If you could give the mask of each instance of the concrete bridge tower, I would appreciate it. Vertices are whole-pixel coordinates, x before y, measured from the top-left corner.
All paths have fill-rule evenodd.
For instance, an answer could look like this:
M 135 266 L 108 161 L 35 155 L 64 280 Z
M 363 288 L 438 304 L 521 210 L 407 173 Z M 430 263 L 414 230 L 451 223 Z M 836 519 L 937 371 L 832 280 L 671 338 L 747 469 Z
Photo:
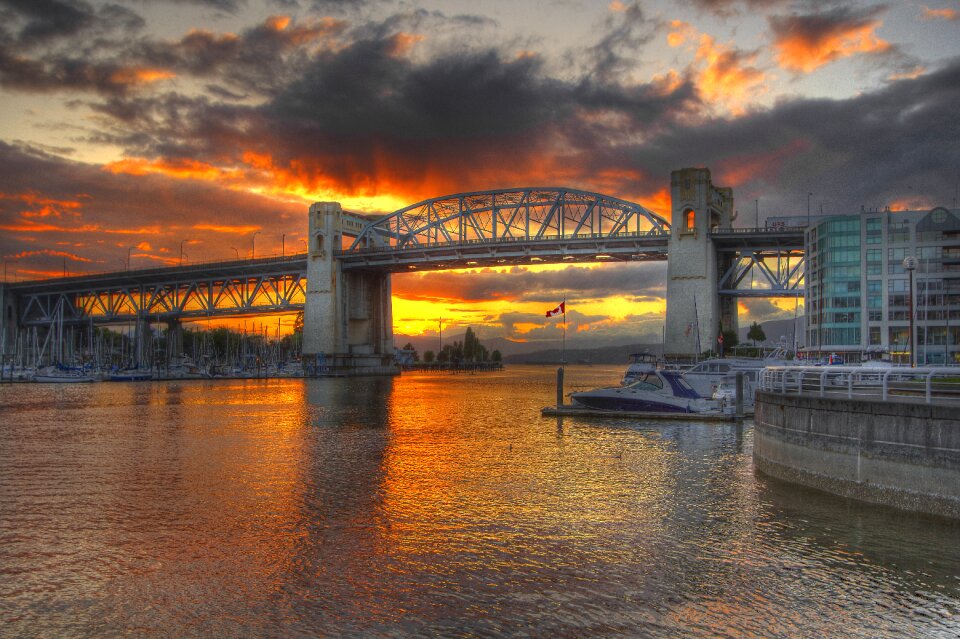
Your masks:
M 668 245 L 667 305 L 664 352 L 667 356 L 690 357 L 708 350 L 717 350 L 719 330 L 738 330 L 736 298 L 718 296 L 718 281 L 728 264 L 722 264 L 710 236 L 711 231 L 718 229 L 729 229 L 734 218 L 732 189 L 714 186 L 711 181 L 710 170 L 705 168 L 685 168 L 671 172 L 671 233 Z
M 305 365 L 308 370 L 314 365 L 342 372 L 373 373 L 393 372 L 392 304 L 390 274 L 383 271 L 344 270 L 334 253 L 350 238 L 356 237 L 369 220 L 344 211 L 338 202 L 322 202 L 311 205 L 309 212 L 309 244 L 307 262 L 307 287 L 304 311 L 303 352 Z

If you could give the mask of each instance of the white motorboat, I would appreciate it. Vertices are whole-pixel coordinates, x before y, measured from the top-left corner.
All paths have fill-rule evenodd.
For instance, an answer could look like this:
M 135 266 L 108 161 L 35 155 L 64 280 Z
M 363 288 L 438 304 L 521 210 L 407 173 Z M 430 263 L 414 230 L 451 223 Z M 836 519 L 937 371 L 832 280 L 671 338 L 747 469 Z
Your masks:
M 684 379 L 702 396 L 711 397 L 717 389 L 721 383 L 734 380 L 738 372 L 744 373 L 745 399 L 752 401 L 753 393 L 758 381 L 760 372 L 767 366 L 778 366 L 791 364 L 778 351 L 770 356 L 762 359 L 748 358 L 713 358 L 702 361 L 683 373 Z
M 634 353 L 629 356 L 631 362 L 628 366 L 621 381 L 621 386 L 626 386 L 637 380 L 640 376 L 644 375 L 651 369 L 655 369 L 657 362 L 655 355 L 644 353 Z
M 626 385 L 597 389 L 589 391 L 572 393 L 570 397 L 574 405 L 600 410 L 657 413 L 699 413 L 714 412 L 718 410 L 717 403 L 702 397 L 687 383 L 679 372 L 659 370 L 653 365 L 648 363 L 642 371 L 639 366 L 633 372 L 633 381 Z

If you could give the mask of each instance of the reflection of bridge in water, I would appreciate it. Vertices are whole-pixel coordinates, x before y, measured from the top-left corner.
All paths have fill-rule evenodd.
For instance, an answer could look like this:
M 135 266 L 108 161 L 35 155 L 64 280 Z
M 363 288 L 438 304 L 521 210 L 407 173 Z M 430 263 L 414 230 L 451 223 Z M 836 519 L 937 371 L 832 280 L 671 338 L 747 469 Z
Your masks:
M 393 353 L 389 274 L 458 268 L 569 263 L 668 261 L 667 350 L 674 353 L 692 352 L 696 343 L 711 344 L 718 325 L 736 329 L 735 298 L 743 296 L 802 296 L 802 229 L 733 229 L 732 191 L 714 187 L 706 169 L 685 169 L 672 173 L 672 215 L 670 221 L 638 204 L 592 192 L 562 188 L 531 188 L 477 192 L 429 199 L 376 220 L 342 211 L 336 203 L 315 204 L 310 211 L 310 246 L 306 254 L 23 282 L 4 286 L 3 305 L 5 352 L 9 352 L 15 329 L 62 324 L 164 322 L 176 328 L 181 321 L 230 316 L 236 317 L 305 311 L 304 353 L 324 353 L 333 366 L 358 367 L 378 365 Z M 689 337 L 691 325 L 699 326 L 700 343 Z

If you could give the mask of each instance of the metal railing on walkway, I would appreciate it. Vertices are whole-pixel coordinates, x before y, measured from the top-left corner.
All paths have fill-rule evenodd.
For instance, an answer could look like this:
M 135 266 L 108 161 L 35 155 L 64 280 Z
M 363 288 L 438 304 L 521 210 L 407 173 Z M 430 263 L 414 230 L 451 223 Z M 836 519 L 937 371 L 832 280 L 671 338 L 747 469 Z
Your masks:
M 853 399 L 872 401 L 891 401 L 930 404 L 960 404 L 960 367 L 935 367 L 913 368 L 902 366 L 877 367 L 857 366 L 775 366 L 765 368 L 760 374 L 757 390 L 783 394 Z

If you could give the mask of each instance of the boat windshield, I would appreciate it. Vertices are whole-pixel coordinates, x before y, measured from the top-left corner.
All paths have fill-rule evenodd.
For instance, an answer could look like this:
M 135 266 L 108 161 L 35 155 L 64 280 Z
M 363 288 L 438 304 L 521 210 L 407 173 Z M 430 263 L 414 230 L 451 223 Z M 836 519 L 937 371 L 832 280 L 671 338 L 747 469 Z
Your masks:
M 629 384 L 629 388 L 640 390 L 658 390 L 663 388 L 663 382 L 657 374 L 653 373 L 643 373 L 636 376 L 635 381 Z

